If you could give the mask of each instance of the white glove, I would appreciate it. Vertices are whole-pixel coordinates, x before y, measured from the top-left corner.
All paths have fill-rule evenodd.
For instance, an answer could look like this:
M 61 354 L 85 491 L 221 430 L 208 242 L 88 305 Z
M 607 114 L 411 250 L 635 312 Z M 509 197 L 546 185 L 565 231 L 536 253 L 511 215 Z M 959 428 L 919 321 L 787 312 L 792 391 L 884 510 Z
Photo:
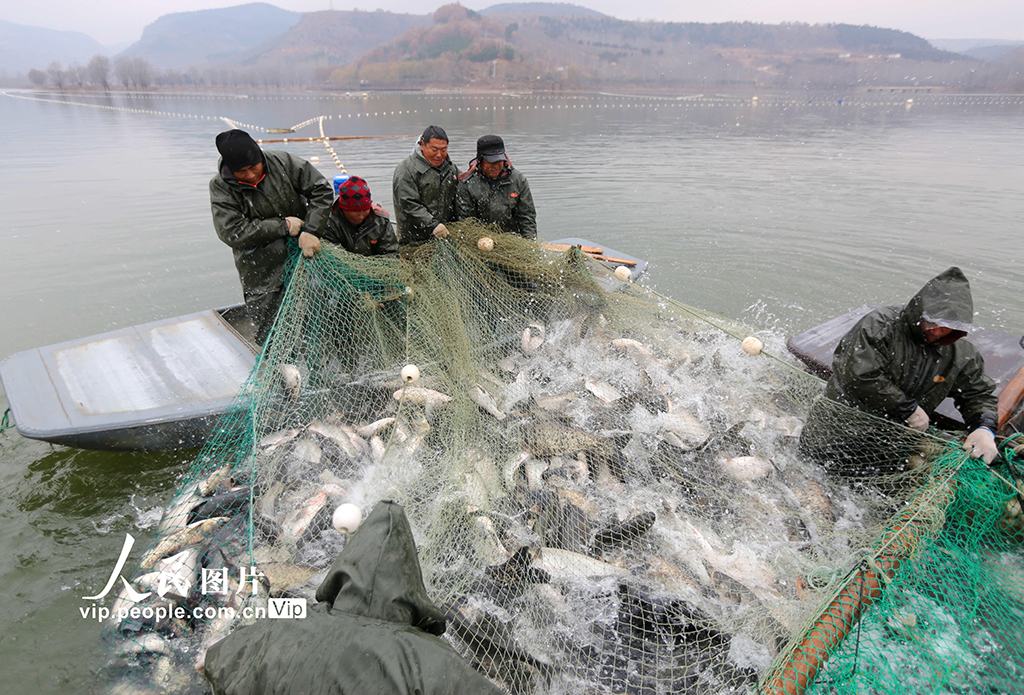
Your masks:
M 297 236 L 300 232 L 304 224 L 300 218 L 290 216 L 284 218 L 286 223 L 287 229 L 290 236 Z
M 317 252 L 321 251 L 321 241 L 316 235 L 306 232 L 301 232 L 298 238 L 298 244 L 303 256 L 308 258 L 313 256 Z
M 441 238 L 446 238 L 450 235 L 446 227 L 443 223 L 439 223 L 434 229 L 432 233 L 434 237 Z
M 963 444 L 963 449 L 968 452 L 971 458 L 981 458 L 988 464 L 992 463 L 998 455 L 998 451 L 996 446 L 994 433 L 986 427 L 979 427 L 968 435 Z
M 928 415 L 919 405 L 905 423 L 911 428 L 922 432 L 927 430 L 930 422 Z

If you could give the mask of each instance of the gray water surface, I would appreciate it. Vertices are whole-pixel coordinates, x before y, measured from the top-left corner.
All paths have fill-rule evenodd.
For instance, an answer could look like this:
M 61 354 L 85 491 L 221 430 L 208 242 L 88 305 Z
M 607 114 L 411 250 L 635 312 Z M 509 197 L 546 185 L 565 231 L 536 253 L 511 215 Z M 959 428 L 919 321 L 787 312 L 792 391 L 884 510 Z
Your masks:
M 0 357 L 37 346 L 241 301 L 230 250 L 212 232 L 207 187 L 217 162 L 213 136 L 229 126 L 221 117 L 266 128 L 289 127 L 324 114 L 327 135 L 405 135 L 409 137 L 334 142 L 333 146 L 348 172 L 367 178 L 376 201 L 391 209 L 391 173 L 429 122 L 448 129 L 453 159 L 464 169 L 479 136 L 493 131 L 504 136 L 510 157 L 532 182 L 541 238 L 584 237 L 651 261 L 647 284 L 678 300 L 740 320 L 768 336 L 789 336 L 860 304 L 904 303 L 928 279 L 953 264 L 962 266 L 972 283 L 978 324 L 1016 334 L 1024 332 L 1021 232 L 1024 221 L 1024 98 L 968 97 L 885 95 L 798 95 L 776 98 L 685 99 L 612 96 L 335 95 L 325 96 L 253 94 L 245 98 L 222 96 L 65 97 L 88 107 L 0 95 L 0 318 Z M 78 613 L 109 575 L 127 532 L 139 539 L 135 561 L 194 452 L 116 455 L 67 449 L 23 439 L 11 429 L 0 437 L 0 692 L 77 693 L 102 690 L 93 673 L 103 660 L 98 625 Z M 271 145 L 319 160 L 319 168 L 329 177 L 338 171 L 322 143 Z M 298 136 L 318 136 L 316 124 L 299 129 Z

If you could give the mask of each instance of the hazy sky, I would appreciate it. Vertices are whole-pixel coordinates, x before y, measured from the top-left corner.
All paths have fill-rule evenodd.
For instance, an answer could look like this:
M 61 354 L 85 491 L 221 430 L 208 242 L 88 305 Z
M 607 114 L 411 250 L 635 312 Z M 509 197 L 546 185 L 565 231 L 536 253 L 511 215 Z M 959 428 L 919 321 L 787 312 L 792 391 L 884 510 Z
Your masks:
M 867 24 L 907 31 L 929 39 L 951 38 L 1024 40 L 1024 0 L 724 0 L 683 2 L 679 0 L 585 0 L 575 3 L 621 19 L 711 22 L 733 21 Z M 80 31 L 107 45 L 137 41 L 145 26 L 164 14 L 245 4 L 236 0 L 176 0 L 161 2 L 153 0 L 99 0 L 95 3 L 78 0 L 43 0 L 39 5 L 21 0 L 0 0 L 0 20 L 55 29 Z M 270 3 L 284 9 L 302 12 L 332 9 L 384 10 L 421 14 L 429 13 L 445 2 L 430 3 L 423 0 L 372 0 L 354 3 L 350 0 L 278 0 Z M 502 0 L 464 0 L 463 4 L 473 9 L 483 9 Z

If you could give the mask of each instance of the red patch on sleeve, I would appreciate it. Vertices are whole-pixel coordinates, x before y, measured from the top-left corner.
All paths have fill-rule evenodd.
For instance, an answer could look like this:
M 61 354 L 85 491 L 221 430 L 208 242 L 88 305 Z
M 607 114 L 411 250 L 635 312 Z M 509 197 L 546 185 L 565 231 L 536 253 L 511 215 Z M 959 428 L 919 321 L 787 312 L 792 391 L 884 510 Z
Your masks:
M 518 193 L 514 192 L 510 194 L 510 197 L 514 197 L 512 198 L 518 197 Z

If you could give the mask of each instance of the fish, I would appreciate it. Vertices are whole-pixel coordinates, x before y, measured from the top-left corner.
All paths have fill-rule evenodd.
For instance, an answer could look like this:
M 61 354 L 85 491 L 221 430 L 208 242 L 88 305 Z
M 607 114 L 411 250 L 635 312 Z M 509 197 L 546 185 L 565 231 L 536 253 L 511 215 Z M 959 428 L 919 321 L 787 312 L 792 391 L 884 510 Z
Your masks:
M 683 450 L 691 450 L 699 447 L 706 443 L 710 435 L 709 431 L 696 418 L 686 411 L 677 407 L 669 412 L 659 413 L 654 420 L 662 428 L 664 436 L 669 443 Z
M 653 526 L 656 520 L 655 512 L 649 512 L 640 513 L 623 522 L 616 522 L 597 532 L 590 543 L 589 550 L 598 555 L 609 549 L 632 543 L 644 536 Z
M 238 514 L 243 514 L 248 511 L 253 493 L 249 486 L 235 488 L 227 492 L 205 499 L 194 506 L 189 512 L 186 524 L 191 524 L 198 520 L 219 517 L 229 517 Z
M 189 546 L 196 545 L 211 536 L 217 529 L 228 521 L 228 517 L 221 516 L 197 521 L 161 539 L 155 547 L 144 555 L 139 565 L 140 569 L 151 569 L 158 560 L 173 554 Z
M 226 464 L 215 470 L 208 478 L 200 482 L 198 489 L 200 495 L 204 497 L 210 497 L 223 488 L 230 480 L 233 468 L 233 464 Z
M 301 394 L 302 386 L 302 375 L 298 367 L 292 364 L 281 364 L 276 367 L 276 372 L 282 392 L 287 400 L 293 401 L 298 400 Z
M 189 485 L 177 494 L 169 507 L 167 507 L 156 530 L 156 536 L 160 538 L 175 533 L 188 525 L 188 520 L 191 510 L 201 499 L 199 491 L 202 481 L 198 481 Z
M 715 458 L 716 465 L 725 476 L 739 483 L 752 483 L 768 476 L 775 469 L 772 460 L 759 456 L 741 456 L 735 457 L 719 456 Z
M 259 570 L 264 573 L 269 583 L 269 595 L 275 597 L 287 595 L 290 589 L 304 585 L 315 575 L 319 573 L 321 569 L 310 567 L 306 567 L 286 562 L 267 562 L 259 565 Z
M 579 429 L 558 423 L 540 421 L 526 424 L 522 427 L 524 449 L 538 457 L 548 457 L 558 455 L 574 454 L 579 451 L 611 450 L 614 446 L 611 439 L 589 433 Z
M 545 328 L 539 324 L 532 323 L 527 325 L 522 334 L 521 347 L 523 355 L 530 355 L 540 348 L 543 343 L 545 338 Z
M 579 553 L 548 547 L 543 547 L 538 550 L 536 559 L 533 566 L 544 571 L 550 576 L 552 581 L 563 583 L 574 583 L 586 578 L 616 577 L 629 576 L 629 570 Z
M 385 417 L 357 429 L 356 432 L 361 438 L 367 441 L 378 435 L 385 435 L 396 422 L 396 418 L 392 417 Z
M 623 394 L 606 382 L 600 381 L 593 381 L 585 378 L 584 383 L 585 389 L 598 398 L 598 400 L 607 405 L 611 405 L 623 397 Z
M 471 400 L 479 406 L 483 410 L 494 417 L 499 422 L 504 420 L 508 416 L 498 406 L 495 400 L 479 384 L 475 384 L 467 389 L 467 394 Z
M 285 537 L 295 541 L 300 541 L 311 527 L 315 529 L 314 521 L 322 510 L 328 511 L 328 516 L 333 514 L 333 507 L 328 507 L 332 500 L 343 498 L 345 494 L 345 490 L 336 485 L 325 484 L 317 492 L 283 520 L 281 524 Z M 326 528 L 330 523 L 329 519 L 326 525 L 321 528 Z

